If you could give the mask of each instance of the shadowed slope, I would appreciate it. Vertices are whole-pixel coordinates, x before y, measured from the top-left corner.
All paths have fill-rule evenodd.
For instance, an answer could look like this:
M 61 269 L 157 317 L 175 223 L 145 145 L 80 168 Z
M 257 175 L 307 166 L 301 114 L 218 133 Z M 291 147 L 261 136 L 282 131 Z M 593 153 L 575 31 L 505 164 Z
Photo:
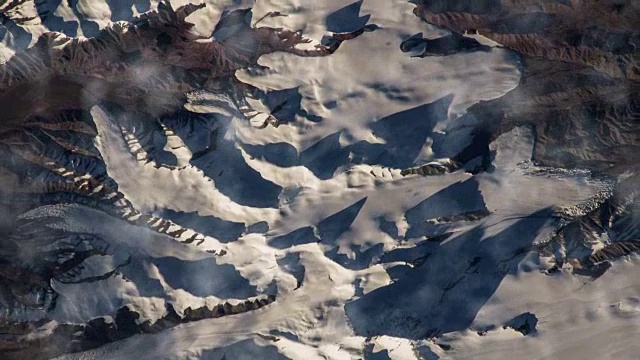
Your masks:
M 373 291 L 356 300 L 345 305 L 346 312 L 357 334 L 363 336 L 387 335 L 415 339 L 421 339 L 445 333 L 467 329 L 475 317 L 478 311 L 493 294 L 504 277 L 512 271 L 529 250 L 538 230 L 548 222 L 549 211 L 544 210 L 513 223 L 497 234 L 486 237 L 482 228 L 478 227 L 435 248 L 423 264 L 416 268 L 393 284 Z

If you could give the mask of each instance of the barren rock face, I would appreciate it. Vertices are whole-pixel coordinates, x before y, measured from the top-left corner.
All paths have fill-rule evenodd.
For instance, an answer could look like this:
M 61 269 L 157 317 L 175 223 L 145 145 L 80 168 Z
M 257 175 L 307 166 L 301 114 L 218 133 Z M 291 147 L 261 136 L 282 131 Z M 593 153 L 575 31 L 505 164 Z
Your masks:
M 638 80 L 639 71 L 637 50 L 638 38 L 636 19 L 638 8 L 632 1 L 603 1 L 599 2 L 577 1 L 560 1 L 556 2 L 536 1 L 490 1 L 471 4 L 461 1 L 419 1 L 414 11 L 416 15 L 428 22 L 462 33 L 469 31 L 481 34 L 507 47 L 524 55 L 565 62 L 591 67 L 612 77 Z
M 259 355 L 293 359 L 381 357 L 396 359 L 532 357 L 541 347 L 553 356 L 574 353 L 605 358 L 638 353 L 637 344 L 619 343 L 616 355 L 597 344 L 584 348 L 587 323 L 606 344 L 638 330 L 638 266 L 640 139 L 637 5 L 631 1 L 323 1 L 311 4 L 280 1 L 67 1 L 0 1 L 0 214 L 0 359 L 81 358 L 255 358 Z
M 472 32 L 485 36 L 522 55 L 524 73 L 520 86 L 500 99 L 475 105 L 468 115 L 483 118 L 492 133 L 501 132 L 498 128 L 508 129 L 513 126 L 526 123 L 535 124 L 537 133 L 535 161 L 552 166 L 581 167 L 602 170 L 622 164 L 634 166 L 635 160 L 633 154 L 638 152 L 639 137 L 638 119 L 638 31 L 634 21 L 638 10 L 632 2 L 513 2 L 488 2 L 483 5 L 451 1 L 435 2 L 417 4 L 414 13 L 427 22 L 444 27 L 458 33 Z

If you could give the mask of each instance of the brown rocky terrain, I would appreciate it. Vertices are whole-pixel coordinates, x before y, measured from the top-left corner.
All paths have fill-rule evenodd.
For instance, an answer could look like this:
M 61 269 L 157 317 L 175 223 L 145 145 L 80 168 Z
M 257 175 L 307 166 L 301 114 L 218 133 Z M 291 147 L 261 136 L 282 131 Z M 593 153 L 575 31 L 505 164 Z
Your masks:
M 531 1 L 490 1 L 469 3 L 461 1 L 418 1 L 414 13 L 425 21 L 445 28 L 459 34 L 470 32 L 482 35 L 521 55 L 523 74 L 520 85 L 503 97 L 474 105 L 457 123 L 462 127 L 471 121 L 480 120 L 484 127 L 476 130 L 478 140 L 468 148 L 473 149 L 518 125 L 533 124 L 536 128 L 536 143 L 534 160 L 539 164 L 567 168 L 577 167 L 603 171 L 623 172 L 630 168 L 637 168 L 640 142 L 639 67 L 638 42 L 640 38 L 637 23 L 638 10 L 632 1 L 570 2 Z M 453 159 L 463 163 L 476 156 L 476 152 L 463 152 Z

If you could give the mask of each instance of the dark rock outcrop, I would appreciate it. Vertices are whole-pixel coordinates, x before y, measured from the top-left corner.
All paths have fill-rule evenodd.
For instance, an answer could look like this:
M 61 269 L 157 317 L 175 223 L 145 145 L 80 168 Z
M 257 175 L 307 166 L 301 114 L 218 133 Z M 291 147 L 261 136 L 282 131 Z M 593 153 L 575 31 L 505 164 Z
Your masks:
M 47 320 L 41 320 L 35 324 L 26 322 L 7 324 L 0 324 L 0 330 L 5 336 L 0 344 L 0 352 L 4 359 L 13 360 L 29 358 L 34 360 L 45 359 L 69 352 L 77 352 L 93 348 L 130 337 L 137 334 L 154 333 L 188 322 L 215 318 L 257 310 L 270 304 L 276 299 L 272 296 L 242 301 L 237 304 L 223 303 L 217 305 L 210 309 L 206 306 L 194 309 L 186 308 L 182 317 L 177 313 L 171 304 L 167 304 L 165 315 L 153 323 L 148 320 L 140 322 L 140 314 L 125 306 L 119 309 L 112 320 L 108 320 L 103 317 L 93 319 L 84 324 L 54 324 L 50 333 L 31 340 L 23 336 L 36 331 L 38 327 L 47 326 Z
M 511 328 L 521 333 L 526 336 L 528 335 L 535 334 L 537 329 L 538 319 L 534 314 L 528 312 L 517 316 L 509 321 L 505 324 L 504 328 Z

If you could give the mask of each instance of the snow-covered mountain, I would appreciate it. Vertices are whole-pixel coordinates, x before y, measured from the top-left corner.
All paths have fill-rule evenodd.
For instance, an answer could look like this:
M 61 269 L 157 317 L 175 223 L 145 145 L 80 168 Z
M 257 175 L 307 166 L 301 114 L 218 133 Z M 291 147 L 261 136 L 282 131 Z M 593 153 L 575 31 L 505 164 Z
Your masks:
M 480 359 L 635 359 L 640 350 L 639 203 L 640 138 L 637 4 L 632 1 L 295 0 L 120 1 L 0 0 L 0 357 L 8 359 Z

